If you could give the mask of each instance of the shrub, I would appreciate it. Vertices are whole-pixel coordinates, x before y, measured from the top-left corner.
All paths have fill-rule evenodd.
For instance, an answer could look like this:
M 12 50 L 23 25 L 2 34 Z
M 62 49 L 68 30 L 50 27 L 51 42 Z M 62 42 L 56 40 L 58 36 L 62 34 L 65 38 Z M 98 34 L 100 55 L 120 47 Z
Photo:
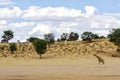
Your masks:
M 42 54 L 44 54 L 46 50 L 47 46 L 47 44 L 45 40 L 40 39 L 38 40 L 34 40 L 33 43 L 34 46 L 36 51 L 40 56 L 40 58 L 42 58 Z
M 10 49 L 13 55 L 14 51 L 18 50 L 17 49 L 16 44 L 14 43 L 10 43 Z

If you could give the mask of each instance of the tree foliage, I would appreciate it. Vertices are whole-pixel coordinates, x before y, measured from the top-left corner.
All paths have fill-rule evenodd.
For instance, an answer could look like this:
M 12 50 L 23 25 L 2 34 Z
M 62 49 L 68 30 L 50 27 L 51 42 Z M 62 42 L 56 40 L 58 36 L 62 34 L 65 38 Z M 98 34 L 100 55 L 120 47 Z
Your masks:
M 69 33 L 71 34 L 65 33 L 63 33 L 58 41 L 74 41 L 79 39 L 79 34 L 74 32 Z
M 103 36 L 99 36 L 99 39 L 105 39 L 105 37 Z
M 62 41 L 66 41 L 68 36 L 68 33 L 63 33 L 60 37 L 60 39 L 58 40 Z
M 111 39 L 109 41 L 114 43 L 116 45 L 120 47 L 120 28 L 116 29 L 109 34 L 108 37 L 109 38 Z
M 45 40 L 39 39 L 40 40 L 37 39 L 33 41 L 33 44 L 37 53 L 41 56 L 39 57 L 42 58 L 42 54 L 44 54 L 46 50 L 47 46 L 47 44 Z
M 27 39 L 28 42 L 32 42 L 36 40 L 38 40 L 40 39 L 35 37 L 31 37 Z
M 42 58 L 42 54 L 44 54 L 46 50 L 47 46 L 47 42 L 45 40 L 37 38 L 38 37 L 31 37 L 26 40 L 30 42 L 33 44 L 33 45 L 38 55 L 39 53 L 40 57 L 41 58 Z
M 70 41 L 74 41 L 79 39 L 79 34 L 74 32 L 71 32 L 69 35 L 68 40 Z
M 83 41 L 87 41 L 91 42 L 93 38 L 93 33 L 91 32 L 86 32 L 88 31 L 84 32 L 81 36 L 81 37 Z
M 50 48 L 50 45 L 54 43 L 55 41 L 54 37 L 55 39 L 55 37 L 53 33 L 47 33 L 49 34 L 45 34 L 44 37 L 44 38 Z
M 106 38 L 104 36 L 100 36 L 97 34 L 91 33 L 93 32 L 86 32 L 88 31 L 84 32 L 81 36 L 82 40 L 85 41 L 89 41 L 90 42 L 94 39 L 99 39 Z
M 14 37 L 13 33 L 14 32 L 10 30 L 6 30 L 5 32 L 4 30 L 4 33 L 2 37 L 3 38 L 1 42 L 5 42 L 8 43 L 8 41 Z
M 16 44 L 14 43 L 10 43 L 10 49 L 12 53 L 15 53 L 13 52 L 17 50 Z

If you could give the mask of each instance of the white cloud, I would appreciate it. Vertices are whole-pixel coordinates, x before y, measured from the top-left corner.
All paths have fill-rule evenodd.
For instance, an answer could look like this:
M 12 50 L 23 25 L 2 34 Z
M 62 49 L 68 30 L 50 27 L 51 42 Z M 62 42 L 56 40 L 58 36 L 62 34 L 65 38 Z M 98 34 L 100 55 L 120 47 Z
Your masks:
M 22 10 L 18 7 L 13 7 L 12 9 L 8 8 L 0 8 L 0 19 L 9 19 L 20 18 L 20 17 L 22 14 Z
M 42 8 L 34 6 L 29 7 L 26 11 L 25 9 L 24 14 L 22 17 L 25 19 L 31 20 L 32 19 L 63 19 L 68 17 L 69 18 L 77 17 L 82 15 L 81 12 L 81 10 L 71 9 L 69 9 L 64 7 L 60 7 L 54 8 L 50 7 Z
M 85 15 L 86 17 L 90 17 L 96 14 L 98 14 L 98 12 L 97 8 L 96 8 L 93 6 L 85 6 L 86 14 Z
M 11 0 L 0 0 L 0 5 L 9 5 L 14 4 Z
M 76 32 L 80 34 L 84 32 L 85 31 L 91 31 L 100 35 L 102 35 L 106 36 L 112 28 L 120 28 L 120 13 L 100 13 L 100 11 L 96 8 L 93 6 L 85 6 L 85 10 L 86 12 L 84 13 L 83 14 L 81 10 L 67 8 L 63 7 L 49 7 L 43 8 L 36 6 L 32 6 L 25 10 L 20 9 L 19 7 L 7 8 L 0 8 L 0 31 L 2 31 L 6 29 L 10 29 L 14 30 L 16 39 L 13 40 L 15 40 L 19 39 L 23 41 L 27 38 L 31 36 L 43 37 L 44 34 L 49 33 L 55 33 L 56 37 L 58 38 L 62 33 L 66 32 L 68 33 L 74 31 L 72 32 Z
M 100 35 L 108 36 L 106 35 L 110 33 L 109 30 L 96 30 L 92 32 L 99 34 Z
M 51 26 L 50 25 L 46 25 L 46 24 L 37 24 L 37 26 L 34 27 L 33 30 L 29 33 L 29 35 L 34 35 L 34 34 L 43 35 L 46 34 L 50 32 L 50 28 Z M 38 33 L 39 33 L 39 34 Z
M 10 26 L 17 28 L 27 27 L 34 26 L 37 24 L 34 22 L 23 22 L 17 23 L 19 22 L 15 23 L 10 23 Z
M 5 20 L 0 20 L 0 29 L 2 29 L 7 25 L 7 21 Z

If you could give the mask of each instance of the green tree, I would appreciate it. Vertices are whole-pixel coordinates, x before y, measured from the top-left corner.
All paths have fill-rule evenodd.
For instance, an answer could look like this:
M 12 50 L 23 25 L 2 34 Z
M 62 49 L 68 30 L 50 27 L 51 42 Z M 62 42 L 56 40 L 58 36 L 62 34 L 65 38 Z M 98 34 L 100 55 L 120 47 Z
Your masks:
M 93 32 L 86 32 L 88 31 L 84 32 L 81 36 L 82 40 L 85 41 L 89 41 L 90 42 L 94 39 L 100 39 L 100 36 L 97 34 L 91 33 Z M 103 37 L 103 36 L 102 35 L 102 37 Z
M 54 37 L 55 39 L 55 37 L 53 33 L 47 33 L 49 34 L 45 34 L 44 37 L 44 38 L 48 45 L 48 47 L 51 47 L 49 46 L 55 42 L 55 41 Z
M 33 44 L 37 53 L 40 55 L 40 60 L 42 58 L 42 54 L 44 54 L 46 50 L 47 46 L 47 44 L 45 40 L 39 39 L 40 40 L 37 39 L 33 41 Z
M 35 37 L 31 37 L 26 40 L 29 42 L 33 42 L 34 40 L 38 40 L 40 39 Z
M 105 37 L 103 36 L 99 36 L 99 39 L 105 39 Z
M 99 34 L 92 34 L 93 39 L 98 39 L 101 38 L 97 35 Z
M 14 32 L 10 30 L 6 30 L 5 32 L 4 30 L 4 33 L 2 37 L 3 38 L 1 42 L 5 42 L 8 43 L 8 41 L 12 39 L 14 37 L 13 33 Z
M 62 41 L 66 41 L 68 36 L 68 33 L 63 33 L 60 37 L 60 39 L 58 40 Z
M 10 49 L 13 55 L 14 51 L 18 50 L 17 49 L 16 44 L 14 43 L 10 43 Z
M 110 34 L 108 34 L 109 41 L 113 43 L 118 46 L 118 49 L 115 51 L 120 52 L 120 28 L 119 28 L 117 29 L 112 30 Z
M 108 38 L 110 38 L 109 41 L 114 43 L 116 45 L 120 47 L 120 28 L 116 29 L 108 35 Z
M 91 42 L 93 38 L 93 33 L 91 32 L 86 32 L 88 31 L 84 32 L 81 36 L 81 37 L 83 41 L 87 41 Z
M 79 34 L 74 32 L 71 32 L 69 35 L 68 40 L 70 41 L 74 41 L 79 39 Z

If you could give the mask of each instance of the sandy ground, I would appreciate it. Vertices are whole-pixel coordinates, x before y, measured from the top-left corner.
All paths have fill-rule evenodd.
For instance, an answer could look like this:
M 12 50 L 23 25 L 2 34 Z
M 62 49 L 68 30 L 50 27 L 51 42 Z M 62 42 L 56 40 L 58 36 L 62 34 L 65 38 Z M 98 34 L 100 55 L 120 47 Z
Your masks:
M 0 61 L 0 80 L 108 80 L 120 80 L 120 59 L 118 58 L 107 57 L 103 56 L 103 57 L 105 60 L 105 66 L 103 65 L 99 65 L 96 58 L 92 56 L 84 56 L 86 57 L 74 58 L 47 58 L 41 59 L 35 58 L 31 59 L 27 58 L 26 59 L 18 58 L 15 59 L 11 58 L 1 58 Z

